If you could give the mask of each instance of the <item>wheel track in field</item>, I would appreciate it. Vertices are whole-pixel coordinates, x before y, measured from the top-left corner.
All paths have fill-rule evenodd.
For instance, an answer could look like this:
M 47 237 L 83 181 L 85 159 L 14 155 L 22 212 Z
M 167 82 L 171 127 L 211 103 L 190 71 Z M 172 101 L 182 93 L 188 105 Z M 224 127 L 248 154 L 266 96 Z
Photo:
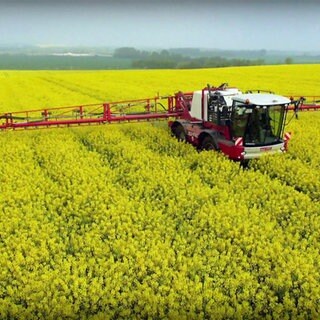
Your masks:
M 56 208 L 60 213 L 65 212 L 67 206 L 72 206 L 73 200 L 78 201 L 78 205 L 82 200 L 85 203 L 91 199 L 95 199 L 97 194 L 106 194 L 105 199 L 109 197 L 110 203 L 117 205 L 117 202 L 124 198 L 127 190 L 120 184 L 114 180 L 114 176 L 110 173 L 112 170 L 99 153 L 82 143 L 75 130 L 70 129 L 67 135 L 67 141 L 68 147 L 63 151 L 54 143 L 56 138 L 53 138 L 52 144 L 45 153 L 45 148 L 38 150 L 36 146 L 49 140 L 40 136 L 34 137 L 32 141 L 33 157 L 35 163 L 37 164 L 42 176 L 49 180 L 51 198 L 56 198 Z M 116 199 L 111 199 L 113 194 L 118 192 L 122 195 Z M 63 157 L 71 151 L 71 156 Z M 56 163 L 52 166 L 51 159 Z M 79 200 L 79 195 L 82 195 L 81 200 Z M 59 140 L 63 142 L 63 136 Z M 90 190 L 89 194 L 85 190 Z M 105 179 L 105 183 L 101 182 Z M 49 139 L 51 141 L 52 135 Z
M 287 175 L 281 175 L 281 173 L 273 172 L 267 172 L 268 179 L 272 181 L 279 181 L 290 189 L 306 196 L 313 202 L 320 202 L 320 182 L 314 182 L 312 185 L 311 181 L 313 182 L 312 178 L 314 174 L 312 171 L 307 170 L 303 170 L 300 174 L 303 180 L 295 179 L 294 170 L 295 166 L 290 164 L 286 166 L 288 173 L 290 169 L 294 169 L 291 173 L 291 180 L 286 179 Z M 154 143 L 153 142 L 150 146 L 150 141 L 146 142 L 142 136 L 134 137 L 130 136 L 130 130 L 123 130 L 124 134 L 132 140 L 138 138 L 140 142 L 144 144 L 146 148 L 161 155 L 166 153 L 166 148 L 161 148 L 158 150 L 154 147 L 155 143 L 158 139 L 153 139 Z M 266 173 L 260 168 L 253 169 L 260 174 L 264 175 Z M 301 168 L 305 169 L 299 158 L 294 160 L 301 162 Z M 303 178 L 310 178 L 305 184 Z M 183 153 L 177 155 L 180 157 L 185 157 Z M 231 161 L 230 159 L 225 161 Z M 261 161 L 260 159 L 256 161 Z
M 309 167 L 298 158 L 294 159 L 289 158 L 281 159 L 279 160 L 284 160 L 280 163 L 273 157 L 268 157 L 268 159 L 258 159 L 253 165 L 250 169 L 257 172 L 267 175 L 270 179 L 280 181 L 281 183 L 293 188 L 294 190 L 307 196 L 312 200 L 310 201 L 319 202 L 320 200 L 320 182 L 318 178 L 319 174 L 317 174 L 318 170 Z
M 79 85 L 65 80 L 57 79 L 57 80 L 52 77 L 49 78 L 45 77 L 40 77 L 38 78 L 44 82 L 46 82 L 52 84 L 57 87 L 64 88 L 62 89 L 68 90 L 75 93 L 84 95 L 99 101 L 103 101 L 105 97 L 102 97 L 97 91 L 95 92 L 92 88 L 83 86 L 83 85 L 79 86 Z
M 142 147 L 137 152 L 143 153 L 144 149 L 153 153 L 157 158 L 161 159 L 162 156 L 167 156 L 172 157 L 174 163 L 176 162 L 175 157 L 178 157 L 178 161 L 184 168 L 184 173 L 189 176 L 191 176 L 195 174 L 201 176 L 202 184 L 214 187 L 216 183 L 215 181 L 211 181 L 210 175 L 203 176 L 203 161 L 199 160 L 191 161 L 192 156 L 183 154 L 183 151 L 187 152 L 191 150 L 179 150 L 180 146 L 174 143 L 168 148 L 162 146 L 158 149 L 157 141 L 161 141 L 161 136 L 154 140 L 150 135 L 150 131 L 146 130 L 150 139 L 143 139 L 146 137 L 140 129 L 132 131 L 130 125 L 123 127 L 117 127 L 118 133 L 120 132 L 126 143 L 129 141 Z M 311 203 L 317 201 L 317 194 L 311 194 L 304 191 L 300 186 L 283 179 L 276 174 L 272 172 L 264 170 L 261 166 L 243 171 L 246 177 L 245 171 L 248 171 L 248 176 L 253 174 L 249 172 L 255 172 L 260 175 L 264 176 L 270 181 L 280 182 L 288 191 L 293 197 L 297 193 L 305 196 L 310 199 Z M 215 166 L 219 167 L 223 176 L 226 180 L 225 182 L 236 186 L 239 182 L 237 178 L 234 182 L 233 177 L 238 175 L 238 170 L 233 166 L 229 169 L 229 163 L 224 163 L 232 160 L 220 159 L 224 161 L 218 161 Z M 97 152 L 104 158 L 103 162 L 108 162 L 106 155 L 106 150 L 99 150 L 92 139 L 86 137 L 86 134 L 77 135 L 77 138 L 81 144 L 91 152 Z M 173 154 L 168 154 L 165 150 L 175 149 L 180 151 L 174 151 Z M 167 142 L 167 138 L 162 144 Z M 198 153 L 196 153 L 196 158 L 197 158 Z M 235 191 L 238 188 L 234 187 Z M 125 144 L 123 147 L 125 151 Z M 188 159 L 185 159 L 187 155 Z

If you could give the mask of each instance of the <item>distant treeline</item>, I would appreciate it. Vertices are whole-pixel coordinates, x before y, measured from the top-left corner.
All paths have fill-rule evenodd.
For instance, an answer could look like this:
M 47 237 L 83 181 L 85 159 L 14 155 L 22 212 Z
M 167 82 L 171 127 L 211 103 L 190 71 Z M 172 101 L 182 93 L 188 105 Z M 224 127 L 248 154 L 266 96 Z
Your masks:
M 303 55 L 297 56 L 273 55 L 264 50 L 252 51 L 233 51 L 211 50 L 204 50 L 189 48 L 184 49 L 150 50 L 140 50 L 130 47 L 123 47 L 107 52 L 107 50 L 95 50 L 92 48 L 84 49 L 86 48 L 77 49 L 67 48 L 63 50 L 59 47 L 56 54 L 52 48 L 48 51 L 42 50 L 28 50 L 24 53 L 20 50 L 16 54 L 12 48 L 9 52 L 0 52 L 0 70 L 81 70 L 136 69 L 184 69 L 207 68 L 213 68 L 235 66 L 244 66 L 270 64 L 314 63 L 320 63 L 320 56 Z
M 67 56 L 45 55 L 16 54 L 0 54 L 0 69 L 13 70 L 94 70 L 117 69 L 130 69 L 132 61 L 131 59 L 119 59 L 111 57 L 101 56 Z
M 211 57 L 202 57 L 194 58 L 180 54 L 171 52 L 167 50 L 163 50 L 159 52 L 153 51 L 152 52 L 146 51 L 141 51 L 131 47 L 123 47 L 115 50 L 113 57 L 119 59 L 132 59 L 132 68 L 143 69 L 180 69 L 203 68 L 223 67 L 234 66 L 240 66 L 259 65 L 264 64 L 264 59 L 227 59 L 219 56 Z

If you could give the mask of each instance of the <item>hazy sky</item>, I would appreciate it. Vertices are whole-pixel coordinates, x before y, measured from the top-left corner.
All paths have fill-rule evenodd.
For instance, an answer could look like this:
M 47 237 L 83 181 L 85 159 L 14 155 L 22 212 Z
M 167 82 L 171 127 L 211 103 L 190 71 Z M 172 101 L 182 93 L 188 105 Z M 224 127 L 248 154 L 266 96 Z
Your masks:
M 64 0 L 51 1 L 47 0 L 0 0 L 0 45 L 21 43 L 28 44 L 55 45 L 68 45 L 157 47 L 169 48 L 176 47 L 195 47 L 229 49 L 264 49 L 314 51 L 320 51 L 320 0 L 305 0 L 301 1 L 277 0 L 266 1 L 260 0 L 224 0 L 213 1 L 205 0 L 182 1 L 176 0 L 139 0 L 135 1 L 123 0 L 90 0 Z

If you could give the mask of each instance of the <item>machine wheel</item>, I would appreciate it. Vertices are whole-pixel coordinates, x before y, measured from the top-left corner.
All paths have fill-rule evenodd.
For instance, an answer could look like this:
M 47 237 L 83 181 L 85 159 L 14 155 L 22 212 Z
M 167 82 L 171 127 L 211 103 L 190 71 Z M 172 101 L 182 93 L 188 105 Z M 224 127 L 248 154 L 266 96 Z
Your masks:
M 241 160 L 240 163 L 240 167 L 244 170 L 249 168 L 249 164 L 250 164 L 249 160 L 245 159 L 247 160 Z
M 207 135 L 203 140 L 201 144 L 201 149 L 204 150 L 217 150 L 217 148 L 214 140 L 211 136 Z
M 175 136 L 178 140 L 179 141 L 185 142 L 186 140 L 186 134 L 184 129 L 182 125 L 178 125 L 172 128 L 172 132 L 173 136 Z

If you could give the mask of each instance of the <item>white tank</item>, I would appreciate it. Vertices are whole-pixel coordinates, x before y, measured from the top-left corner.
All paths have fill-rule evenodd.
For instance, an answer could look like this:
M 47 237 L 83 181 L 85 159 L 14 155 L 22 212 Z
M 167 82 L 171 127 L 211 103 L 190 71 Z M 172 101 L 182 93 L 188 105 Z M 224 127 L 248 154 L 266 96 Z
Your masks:
M 204 91 L 204 119 L 202 119 L 202 90 L 198 90 L 193 93 L 193 95 L 190 113 L 192 117 L 196 118 L 200 120 L 204 120 L 207 121 L 207 107 L 208 97 L 209 91 L 207 90 Z M 211 91 L 211 93 L 216 92 L 223 96 L 225 100 L 227 106 L 230 107 L 232 106 L 232 99 L 234 96 L 242 94 L 242 92 L 236 88 L 227 88 L 229 89 Z

